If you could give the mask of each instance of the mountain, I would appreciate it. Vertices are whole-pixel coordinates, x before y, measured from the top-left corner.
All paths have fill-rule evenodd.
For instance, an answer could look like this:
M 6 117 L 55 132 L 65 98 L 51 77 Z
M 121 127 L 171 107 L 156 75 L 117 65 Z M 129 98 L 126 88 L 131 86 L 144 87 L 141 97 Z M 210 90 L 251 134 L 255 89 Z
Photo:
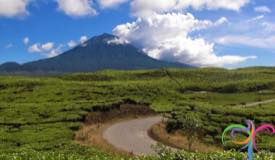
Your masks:
M 13 72 L 11 71 L 19 70 L 21 66 L 19 66 L 21 65 L 15 62 L 9 62 L 2 64 L 0 67 L 0 71 Z
M 161 61 L 152 58 L 137 49 L 137 48 L 130 44 L 111 44 L 107 41 L 114 39 L 115 36 L 108 34 L 104 34 L 99 36 L 94 37 L 87 41 L 83 44 L 76 47 L 58 56 L 52 58 L 44 59 L 27 63 L 20 65 L 16 63 L 6 63 L 0 66 L 0 71 L 5 72 L 40 72 L 44 73 L 53 72 L 63 73 L 74 72 L 90 72 L 102 70 L 107 69 L 130 70 L 143 69 L 154 69 L 170 67 L 180 68 L 185 67 L 191 67 L 184 64 Z

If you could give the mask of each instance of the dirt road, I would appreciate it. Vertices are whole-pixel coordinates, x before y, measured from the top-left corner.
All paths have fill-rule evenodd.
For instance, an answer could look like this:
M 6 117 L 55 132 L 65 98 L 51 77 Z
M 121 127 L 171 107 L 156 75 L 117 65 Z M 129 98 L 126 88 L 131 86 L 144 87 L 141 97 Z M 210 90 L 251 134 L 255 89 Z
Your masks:
M 245 107 L 254 107 L 255 106 L 267 104 L 275 102 L 275 99 L 271 99 L 269 100 L 265 100 L 258 102 L 250 103 L 245 105 Z
M 104 131 L 103 136 L 105 140 L 106 140 L 116 148 L 130 152 L 136 155 L 150 155 L 155 153 L 151 146 L 156 144 L 157 142 L 150 138 L 147 133 L 151 126 L 157 123 L 161 122 L 162 119 L 159 115 L 158 117 L 154 117 L 138 119 L 122 122 L 113 125 Z
M 242 105 L 236 105 L 232 107 L 253 107 L 261 105 L 269 104 L 275 102 L 275 99 L 267 99 L 269 100 L 264 100 L 260 101 L 247 103 Z

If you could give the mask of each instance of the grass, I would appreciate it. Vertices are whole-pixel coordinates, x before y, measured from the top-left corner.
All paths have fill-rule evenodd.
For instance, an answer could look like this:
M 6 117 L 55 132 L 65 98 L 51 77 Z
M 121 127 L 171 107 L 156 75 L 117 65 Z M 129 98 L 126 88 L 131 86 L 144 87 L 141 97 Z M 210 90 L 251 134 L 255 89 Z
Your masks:
M 14 151 L 22 149 L 31 149 L 39 152 L 62 151 L 66 148 L 74 146 L 73 138 L 75 133 L 81 126 L 85 119 L 86 115 L 94 110 L 110 110 L 114 105 L 129 101 L 137 103 L 147 104 L 157 112 L 170 112 L 176 107 L 196 103 L 196 108 L 190 111 L 209 115 L 205 121 L 208 132 L 211 138 L 209 138 L 211 143 L 217 143 L 219 139 L 219 131 L 229 124 L 235 122 L 242 122 L 243 119 L 248 118 L 254 119 L 258 122 L 264 122 L 275 123 L 275 104 L 270 104 L 248 108 L 237 108 L 232 106 L 256 101 L 275 98 L 275 69 L 271 68 L 253 68 L 234 70 L 229 70 L 213 68 L 207 68 L 203 69 L 168 69 L 168 75 L 166 70 L 118 71 L 113 71 L 109 70 L 95 73 L 85 73 L 71 74 L 53 77 L 0 76 L 0 153 Z M 274 138 L 268 137 L 269 143 L 274 142 Z M 267 146 L 275 147 L 273 144 Z M 182 109 L 186 112 L 186 107 Z M 79 150 L 75 150 L 77 155 Z M 261 144 L 264 146 L 267 142 Z

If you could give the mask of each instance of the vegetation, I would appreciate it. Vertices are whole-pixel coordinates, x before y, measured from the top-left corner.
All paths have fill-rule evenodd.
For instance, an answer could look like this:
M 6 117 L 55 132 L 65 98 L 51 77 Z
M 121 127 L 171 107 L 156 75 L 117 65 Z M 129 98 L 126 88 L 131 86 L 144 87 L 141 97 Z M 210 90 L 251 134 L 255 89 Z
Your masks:
M 96 150 L 80 150 L 75 152 L 53 151 L 46 151 L 24 150 L 20 150 L 20 152 L 6 153 L 0 153 L 0 159 L 3 160 L 32 160 L 30 159 L 39 160 L 111 160 L 168 160 L 229 160 L 227 159 L 243 160 L 247 156 L 245 153 L 241 153 L 233 151 L 229 151 L 214 153 L 203 153 L 191 152 L 181 151 L 175 152 L 168 149 L 162 146 L 157 147 L 158 155 L 154 156 L 142 157 L 124 157 L 117 155 L 109 155 L 100 151 Z M 269 160 L 274 159 L 275 155 L 269 152 L 261 152 L 256 154 L 254 158 L 256 160 Z
M 198 134 L 199 134 L 202 127 L 202 122 L 200 116 L 198 114 L 190 112 L 191 113 L 181 114 L 181 115 L 178 120 L 179 120 L 180 124 L 179 128 L 181 129 L 186 136 L 188 141 L 188 148 L 190 152 L 192 149 L 192 145 L 193 143 L 196 139 Z
M 182 116 L 187 115 L 185 114 L 195 113 L 199 114 L 203 122 L 202 126 L 202 130 L 200 130 L 200 137 L 205 143 L 214 144 L 220 144 L 221 136 L 223 129 L 227 127 L 230 124 L 241 124 L 245 125 L 245 120 L 250 119 L 255 121 L 256 125 L 263 123 L 269 123 L 274 124 L 274 108 L 275 108 L 274 104 L 262 105 L 248 108 L 236 107 L 227 107 L 223 106 L 221 107 L 215 106 L 215 108 L 211 106 L 195 104 L 184 105 L 173 110 L 168 122 L 167 127 L 167 131 L 181 130 L 183 127 Z M 267 134 L 262 134 L 257 137 L 257 145 L 262 149 L 273 151 L 275 151 L 275 137 Z M 227 148 L 236 148 L 236 146 L 227 146 Z
M 252 119 L 257 123 L 266 122 L 275 124 L 275 103 L 259 105 L 252 107 L 244 107 L 245 104 L 257 101 L 262 101 L 275 98 L 275 69 L 271 68 L 259 68 L 231 70 L 212 68 L 205 69 L 175 69 L 163 70 L 129 71 L 105 71 L 94 73 L 83 73 L 52 77 L 39 77 L 5 76 L 0 77 L 0 155 L 0 159 L 13 159 L 8 157 L 22 157 L 25 152 L 19 154 L 22 149 L 26 150 L 26 157 L 40 155 L 45 157 L 49 154 L 65 156 L 73 154 L 77 159 L 86 159 L 82 155 L 83 150 L 93 157 L 97 155 L 107 159 L 108 154 L 100 154 L 98 150 L 85 147 L 81 149 L 69 149 L 77 147 L 73 141 L 75 131 L 77 131 L 85 120 L 85 116 L 90 112 L 97 110 L 111 110 L 114 106 L 126 102 L 147 104 L 157 112 L 171 112 L 175 115 L 174 122 L 171 126 L 171 130 L 178 129 L 176 117 L 185 113 L 196 113 L 202 117 L 204 135 L 203 140 L 208 143 L 220 144 L 220 138 L 222 130 L 228 125 L 232 123 L 243 123 L 243 119 Z M 264 135 L 258 138 L 259 149 L 275 150 L 275 141 L 274 137 Z M 182 155 L 189 155 L 189 153 L 183 152 Z M 31 152 L 28 150 L 34 150 L 37 152 Z M 223 155 L 224 153 L 217 154 Z

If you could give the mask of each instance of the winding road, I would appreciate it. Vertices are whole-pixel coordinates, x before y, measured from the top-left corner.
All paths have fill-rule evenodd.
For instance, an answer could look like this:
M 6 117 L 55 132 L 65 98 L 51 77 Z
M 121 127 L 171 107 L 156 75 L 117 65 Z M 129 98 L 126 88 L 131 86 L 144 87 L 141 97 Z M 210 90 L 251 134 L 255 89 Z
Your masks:
M 103 138 L 108 141 L 107 142 L 111 144 L 115 147 L 122 150 L 132 153 L 136 155 L 150 155 L 155 154 L 154 150 L 152 149 L 152 145 L 154 145 L 158 143 L 148 136 L 148 131 L 152 125 L 159 123 L 162 119 L 162 117 L 158 116 L 156 117 L 144 118 L 140 119 L 136 119 L 115 124 L 110 127 L 103 132 Z
M 122 150 L 132 153 L 136 155 L 150 155 L 155 154 L 155 152 L 152 148 L 152 145 L 156 145 L 157 143 L 156 141 L 151 138 L 148 134 L 148 131 L 153 125 L 158 123 L 162 121 L 162 117 L 160 116 L 155 116 L 157 117 L 153 117 L 137 119 L 122 122 L 118 123 L 115 124 L 106 129 L 103 133 L 103 137 L 107 142 L 111 144 L 115 147 Z M 271 100 L 266 100 L 259 102 L 255 102 L 246 104 L 245 107 L 251 107 L 256 106 L 262 104 L 266 104 L 275 102 L 275 99 L 269 99 Z

